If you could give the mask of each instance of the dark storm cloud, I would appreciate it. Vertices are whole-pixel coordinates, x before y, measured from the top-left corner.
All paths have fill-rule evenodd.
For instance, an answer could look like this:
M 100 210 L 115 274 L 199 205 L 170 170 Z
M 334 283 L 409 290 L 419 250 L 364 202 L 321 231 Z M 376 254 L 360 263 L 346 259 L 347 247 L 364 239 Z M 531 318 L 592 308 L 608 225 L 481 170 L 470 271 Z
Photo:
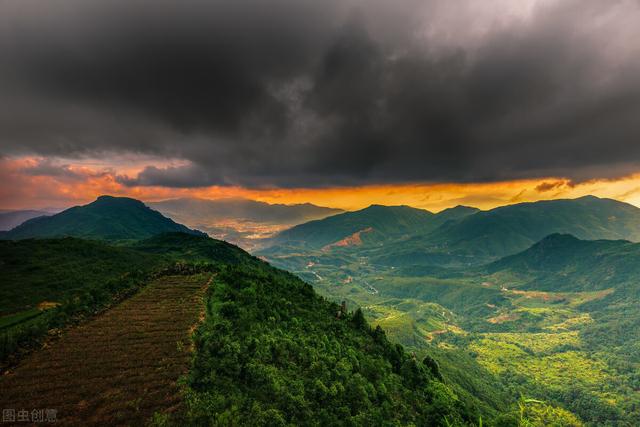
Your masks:
M 7 0 L 0 5 L 0 155 L 33 154 L 65 157 L 106 155 L 110 153 L 140 153 L 188 161 L 186 166 L 159 168 L 151 165 L 136 177 L 118 176 L 123 184 L 178 187 L 228 185 L 297 187 L 416 181 L 485 181 L 558 175 L 573 180 L 620 176 L 640 169 L 640 7 L 637 1 L 489 1 L 275 0 L 96 1 L 64 0 Z
M 197 187 L 204 187 L 212 185 L 226 185 L 231 184 L 222 177 L 213 174 L 206 168 L 196 165 L 190 165 L 188 166 L 171 166 L 163 168 L 159 168 L 155 166 L 148 166 L 135 177 L 123 176 L 116 176 L 116 181 L 128 186 L 149 186 L 154 185 L 174 188 Z
M 60 180 L 67 181 L 82 181 L 89 177 L 100 177 L 108 175 L 112 173 L 110 170 L 105 170 L 98 172 L 86 169 L 75 168 L 70 165 L 57 163 L 48 159 L 40 159 L 34 164 L 21 168 L 19 171 L 28 176 L 43 176 L 54 177 Z

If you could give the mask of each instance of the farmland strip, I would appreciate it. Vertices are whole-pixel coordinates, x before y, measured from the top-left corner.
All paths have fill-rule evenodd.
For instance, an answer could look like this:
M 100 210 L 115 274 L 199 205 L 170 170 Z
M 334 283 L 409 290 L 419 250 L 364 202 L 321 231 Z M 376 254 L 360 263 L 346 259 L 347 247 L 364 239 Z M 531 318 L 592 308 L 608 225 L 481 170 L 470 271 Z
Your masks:
M 179 391 L 175 381 L 188 370 L 189 362 L 189 334 L 203 309 L 203 294 L 212 278 L 205 275 L 189 276 L 168 276 L 157 279 L 138 294 L 85 324 L 67 331 L 61 338 L 45 348 L 30 355 L 15 370 L 0 377 L 0 408 L 19 410 L 49 409 L 56 410 L 57 425 L 143 425 L 156 412 L 174 411 L 179 403 Z

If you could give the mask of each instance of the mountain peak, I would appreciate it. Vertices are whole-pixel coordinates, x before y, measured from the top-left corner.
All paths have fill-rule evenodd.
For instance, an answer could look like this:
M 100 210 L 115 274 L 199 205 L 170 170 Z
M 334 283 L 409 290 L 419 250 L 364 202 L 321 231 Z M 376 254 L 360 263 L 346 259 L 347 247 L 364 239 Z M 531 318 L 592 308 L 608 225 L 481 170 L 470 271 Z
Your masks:
M 367 207 L 356 212 L 380 211 L 415 211 L 430 212 L 424 209 L 412 207 L 407 205 L 388 205 L 376 204 L 372 204 Z
M 575 200 L 601 200 L 603 199 L 594 195 L 586 195 L 581 197 L 580 197 Z
M 565 233 L 554 233 L 545 237 L 537 243 L 540 245 L 548 245 L 552 244 L 555 245 L 562 244 L 573 243 L 581 241 L 581 240 L 571 234 Z
M 99 195 L 95 201 L 89 205 L 98 204 L 102 204 L 106 203 L 111 204 L 115 203 L 130 204 L 140 205 L 145 206 L 143 202 L 139 200 L 127 197 L 122 197 L 107 195 Z
M 179 224 L 148 207 L 142 202 L 132 198 L 103 195 L 90 204 L 74 207 L 52 216 L 36 218 L 28 221 L 6 233 L 3 237 L 10 239 L 39 238 L 69 236 L 116 241 L 117 240 L 136 240 L 146 238 L 166 232 L 201 233 L 190 229 L 183 225 Z
M 474 207 L 462 205 L 456 205 L 456 206 L 449 208 L 447 208 L 439 212 L 441 214 L 447 212 L 476 212 L 480 210 L 480 209 Z

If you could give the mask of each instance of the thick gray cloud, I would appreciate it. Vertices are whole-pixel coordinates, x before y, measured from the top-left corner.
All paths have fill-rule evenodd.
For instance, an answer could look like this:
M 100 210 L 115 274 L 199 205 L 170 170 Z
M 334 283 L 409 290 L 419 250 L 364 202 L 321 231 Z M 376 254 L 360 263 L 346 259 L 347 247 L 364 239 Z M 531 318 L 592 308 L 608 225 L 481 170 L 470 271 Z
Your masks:
M 64 157 L 104 155 L 108 153 L 139 153 L 189 161 L 188 166 L 163 168 L 149 166 L 138 177 L 119 176 L 119 181 L 128 185 L 161 185 L 173 187 L 229 185 L 294 187 L 418 181 L 485 181 L 558 175 L 574 180 L 615 177 L 640 170 L 640 4 L 636 0 L 603 1 L 595 0 L 536 1 L 358 0 L 95 0 L 6 0 L 0 4 L 0 155 L 33 154 Z

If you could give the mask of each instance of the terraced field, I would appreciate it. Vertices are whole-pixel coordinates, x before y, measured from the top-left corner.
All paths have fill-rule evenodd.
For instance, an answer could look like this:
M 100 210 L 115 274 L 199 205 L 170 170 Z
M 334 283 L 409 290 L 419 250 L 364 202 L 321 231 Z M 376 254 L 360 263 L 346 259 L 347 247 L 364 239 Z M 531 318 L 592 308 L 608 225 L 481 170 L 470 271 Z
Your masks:
M 28 410 L 30 421 L 33 410 L 54 410 L 59 425 L 142 425 L 157 412 L 169 413 L 178 409 L 180 404 L 177 380 L 189 367 L 190 332 L 204 311 L 202 299 L 206 288 L 211 281 L 211 275 L 167 276 L 156 280 L 139 293 L 91 321 L 68 331 L 59 339 L 25 359 L 15 370 L 0 377 L 0 409 Z

